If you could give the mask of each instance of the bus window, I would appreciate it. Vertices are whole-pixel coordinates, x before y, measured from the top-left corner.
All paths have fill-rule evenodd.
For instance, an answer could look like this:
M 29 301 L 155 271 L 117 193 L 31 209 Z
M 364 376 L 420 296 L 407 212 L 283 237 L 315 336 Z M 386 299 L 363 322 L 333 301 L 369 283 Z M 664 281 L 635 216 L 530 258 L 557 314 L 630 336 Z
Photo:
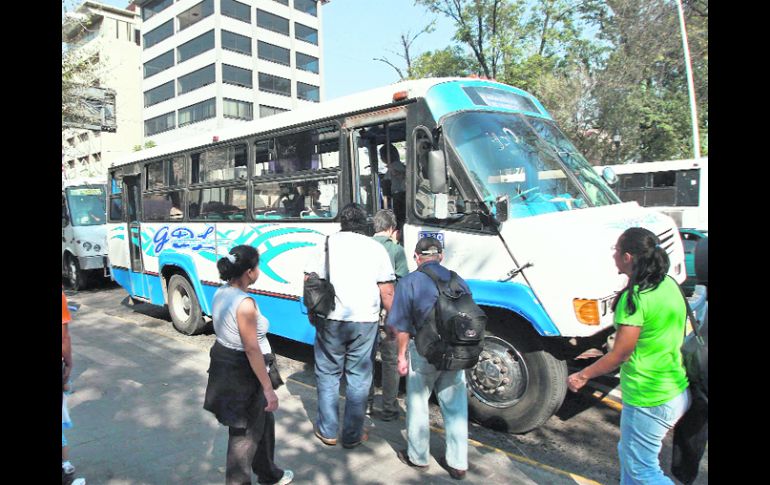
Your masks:
M 208 221 L 213 220 L 235 220 L 240 221 L 245 220 L 247 209 L 247 192 L 245 188 L 229 187 L 216 187 L 189 191 L 189 216 L 190 220 Z
M 122 169 L 117 169 L 110 173 L 110 181 L 109 186 L 110 190 L 109 197 L 109 222 L 122 222 L 123 220 L 122 186 L 123 173 Z
M 239 179 L 246 179 L 247 155 L 247 146 L 244 144 L 234 146 L 215 148 L 192 154 L 191 159 L 191 184 L 219 181 L 223 181 Z
M 145 221 L 150 222 L 177 220 L 181 220 L 183 215 L 182 206 L 182 191 L 162 193 L 143 194 L 143 217 Z

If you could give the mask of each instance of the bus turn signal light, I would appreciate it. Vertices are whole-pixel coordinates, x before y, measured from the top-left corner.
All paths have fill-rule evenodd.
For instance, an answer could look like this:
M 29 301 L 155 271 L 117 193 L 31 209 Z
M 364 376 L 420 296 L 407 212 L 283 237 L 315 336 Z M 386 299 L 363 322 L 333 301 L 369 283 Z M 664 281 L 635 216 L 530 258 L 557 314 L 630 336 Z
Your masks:
M 404 100 L 408 98 L 408 91 L 398 91 L 400 92 L 395 92 L 393 95 L 393 102 L 396 102 Z
M 597 300 L 575 299 L 573 301 L 573 305 L 575 313 L 579 322 L 588 325 L 598 325 L 600 322 L 599 303 Z

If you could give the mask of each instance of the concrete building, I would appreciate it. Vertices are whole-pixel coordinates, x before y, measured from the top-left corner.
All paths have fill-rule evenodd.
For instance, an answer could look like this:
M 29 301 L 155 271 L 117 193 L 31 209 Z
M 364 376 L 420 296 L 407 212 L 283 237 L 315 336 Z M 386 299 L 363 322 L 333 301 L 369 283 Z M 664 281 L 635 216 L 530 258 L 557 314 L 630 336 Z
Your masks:
M 321 7 L 327 0 L 136 0 L 134 4 L 141 8 L 143 125 L 144 142 L 151 141 L 159 145 L 181 138 L 297 108 L 323 99 L 322 72 Z
M 97 177 L 106 178 L 107 170 L 111 162 L 133 151 L 134 147 L 142 143 L 142 114 L 141 93 L 138 88 L 141 78 L 141 55 L 139 23 L 140 19 L 137 12 L 91 1 L 85 1 L 62 23 L 62 42 L 77 50 L 82 58 L 92 58 L 97 66 L 97 74 L 100 80 L 98 87 L 114 90 L 117 94 L 115 101 L 115 112 L 117 129 L 115 133 L 80 129 L 62 129 L 62 177 L 69 179 L 84 177 Z

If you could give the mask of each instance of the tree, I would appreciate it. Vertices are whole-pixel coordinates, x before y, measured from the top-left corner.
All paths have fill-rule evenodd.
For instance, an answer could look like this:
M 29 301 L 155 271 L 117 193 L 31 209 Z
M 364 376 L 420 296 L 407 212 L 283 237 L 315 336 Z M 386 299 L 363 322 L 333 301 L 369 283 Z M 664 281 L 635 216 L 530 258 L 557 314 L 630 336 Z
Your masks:
M 399 76 L 400 80 L 411 79 L 415 78 L 413 71 L 412 54 L 411 49 L 415 41 L 421 34 L 434 32 L 435 22 L 432 22 L 414 35 L 409 31 L 400 35 L 401 52 L 395 52 L 396 55 L 404 60 L 406 64 L 406 73 L 398 66 L 385 57 L 375 58 L 373 60 L 381 61 L 387 64 L 395 70 Z

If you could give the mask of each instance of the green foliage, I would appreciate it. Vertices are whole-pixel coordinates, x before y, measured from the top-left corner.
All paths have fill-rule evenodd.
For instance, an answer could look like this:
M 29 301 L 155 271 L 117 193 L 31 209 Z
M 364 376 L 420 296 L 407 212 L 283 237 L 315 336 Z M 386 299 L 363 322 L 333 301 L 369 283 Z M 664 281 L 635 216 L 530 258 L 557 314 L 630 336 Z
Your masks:
M 412 77 L 478 74 L 521 88 L 536 95 L 586 157 L 595 164 L 687 158 L 692 156 L 692 136 L 688 91 L 681 34 L 676 3 L 666 0 L 414 0 L 431 12 L 451 18 L 455 25 L 454 44 L 440 50 L 426 52 L 417 57 L 412 70 Z M 696 95 L 702 154 L 708 155 L 708 3 L 704 0 L 683 0 Z M 616 130 L 623 139 L 619 147 L 611 142 Z

